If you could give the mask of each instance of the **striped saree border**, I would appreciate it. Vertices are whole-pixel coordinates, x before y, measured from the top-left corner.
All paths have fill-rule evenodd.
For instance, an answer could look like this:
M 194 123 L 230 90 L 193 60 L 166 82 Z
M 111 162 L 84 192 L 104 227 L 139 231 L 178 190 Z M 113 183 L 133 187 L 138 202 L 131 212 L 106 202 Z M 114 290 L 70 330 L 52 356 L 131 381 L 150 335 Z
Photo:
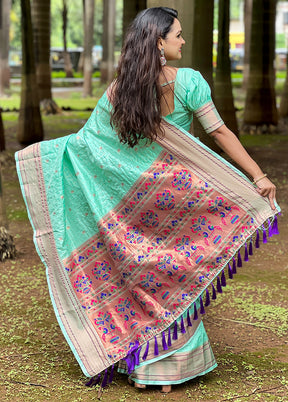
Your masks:
M 138 383 L 154 385 L 180 384 L 198 376 L 203 375 L 214 369 L 217 365 L 211 346 L 202 321 L 200 321 L 190 340 L 173 352 L 168 354 L 162 358 L 155 358 L 150 362 L 141 363 L 140 366 L 135 367 L 135 371 L 131 374 L 130 378 Z
M 213 184 L 214 188 L 236 204 L 240 204 L 243 209 L 251 216 L 255 219 L 259 226 L 264 223 L 267 219 L 279 213 L 280 209 L 279 206 L 274 212 L 271 208 L 268 199 L 259 195 L 251 181 L 240 171 L 209 148 L 199 140 L 188 133 L 183 131 L 180 127 L 171 124 L 163 119 L 163 127 L 165 131 L 165 137 L 157 139 L 157 142 L 169 152 L 170 152 L 185 166 L 195 172 L 203 180 Z
M 186 326 L 185 333 L 178 330 L 177 339 L 173 339 L 172 347 L 169 347 L 169 350 L 166 350 L 161 346 L 163 342 L 162 335 L 163 337 L 163 332 L 154 337 L 154 342 L 156 341 L 159 346 L 160 346 L 158 351 L 157 360 L 165 359 L 169 355 L 180 349 L 188 343 L 194 335 L 197 330 L 201 324 L 203 325 L 202 321 L 202 317 L 199 310 L 199 314 L 197 320 L 193 320 L 193 325 L 189 327 L 190 326 Z M 147 354 L 147 358 L 140 364 L 149 364 L 155 360 L 154 348 L 151 346 Z M 127 365 L 125 360 L 120 360 L 118 368 L 122 371 L 127 371 Z M 180 328 L 181 323 L 181 319 L 177 319 L 177 323 Z M 174 326 L 174 322 L 169 329 L 173 332 Z
M 224 124 L 224 123 L 219 114 L 213 102 L 214 101 L 210 101 L 195 111 L 194 115 L 197 117 L 207 134 L 211 133 L 212 132 Z
M 19 177 L 21 188 L 28 212 L 31 224 L 34 230 L 34 240 L 35 246 L 40 257 L 46 268 L 47 279 L 49 287 L 50 294 L 56 317 L 63 333 L 77 360 L 83 372 L 86 376 L 90 376 L 102 370 L 106 367 L 112 364 L 106 353 L 101 341 L 88 318 L 82 312 L 82 308 L 77 298 L 71 288 L 71 284 L 62 262 L 59 258 L 56 248 L 53 230 L 50 219 L 45 190 L 45 186 L 42 169 L 40 143 L 29 146 L 15 155 L 16 161 L 16 165 Z
M 203 345 L 194 350 L 187 352 L 177 352 L 174 354 L 163 359 L 150 364 L 137 367 L 131 376 L 131 379 L 140 384 L 153 385 L 159 385 L 180 384 L 202 375 L 206 374 L 217 366 L 217 364 L 209 341 L 206 341 Z

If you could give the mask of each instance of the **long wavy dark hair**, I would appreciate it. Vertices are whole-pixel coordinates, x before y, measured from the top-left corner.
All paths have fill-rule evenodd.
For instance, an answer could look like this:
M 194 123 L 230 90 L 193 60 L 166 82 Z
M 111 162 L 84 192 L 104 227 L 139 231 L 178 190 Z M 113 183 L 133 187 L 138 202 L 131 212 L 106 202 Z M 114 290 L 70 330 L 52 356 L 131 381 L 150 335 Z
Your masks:
M 139 13 L 131 24 L 127 32 L 121 54 L 117 70 L 117 76 L 112 89 L 111 97 L 113 108 L 111 115 L 111 124 L 115 129 L 122 143 L 127 143 L 130 147 L 134 147 L 141 139 L 145 138 L 151 142 L 156 139 L 157 135 L 162 132 L 160 127 L 161 117 L 160 103 L 161 93 L 161 88 L 159 84 L 159 76 L 161 71 L 160 52 L 157 46 L 158 40 L 161 38 L 165 40 L 178 13 L 176 10 L 165 7 L 157 7 L 153 8 L 149 8 Z

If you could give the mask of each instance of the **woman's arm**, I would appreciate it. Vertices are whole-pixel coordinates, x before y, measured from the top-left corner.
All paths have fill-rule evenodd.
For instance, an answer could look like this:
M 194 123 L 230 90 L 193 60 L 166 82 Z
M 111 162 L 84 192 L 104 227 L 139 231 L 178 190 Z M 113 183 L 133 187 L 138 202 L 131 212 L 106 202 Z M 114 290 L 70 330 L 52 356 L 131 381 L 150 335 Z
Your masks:
M 274 201 L 276 200 L 276 188 L 274 184 L 266 177 L 261 169 L 258 165 L 249 155 L 233 132 L 226 127 L 226 125 L 223 125 L 210 134 L 213 138 L 219 147 L 248 174 L 252 177 L 254 181 L 257 186 L 257 192 L 264 197 L 268 197 L 272 209 L 275 209 Z

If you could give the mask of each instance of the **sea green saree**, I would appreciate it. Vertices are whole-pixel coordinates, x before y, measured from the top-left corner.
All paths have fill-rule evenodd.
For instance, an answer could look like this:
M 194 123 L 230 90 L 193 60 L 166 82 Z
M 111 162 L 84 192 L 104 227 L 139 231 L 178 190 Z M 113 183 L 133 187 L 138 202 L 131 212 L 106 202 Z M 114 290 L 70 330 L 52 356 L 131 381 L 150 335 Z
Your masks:
M 270 235 L 277 232 L 276 212 L 271 210 L 268 200 L 259 195 L 252 184 L 244 175 L 186 131 L 191 122 L 192 113 L 196 113 L 208 133 L 223 124 L 215 109 L 203 80 L 191 69 L 180 69 L 174 86 L 178 97 L 175 101 L 175 113 L 163 120 L 164 136 L 148 146 L 144 141 L 132 149 L 121 143 L 110 124 L 111 107 L 105 93 L 85 125 L 78 133 L 65 137 L 32 145 L 16 154 L 18 174 L 34 233 L 35 246 L 46 268 L 49 289 L 58 322 L 85 375 L 94 376 L 123 359 L 129 374 L 146 361 L 154 362 L 171 351 L 180 350 L 194 335 L 201 324 L 200 314 L 226 283 L 224 268 L 231 279 L 242 262 L 240 248 L 245 245 L 243 257 L 246 261 L 252 252 L 252 242 L 258 248 L 260 232 Z M 185 121 L 178 110 L 185 102 Z M 110 371 L 105 371 L 103 385 L 109 380 Z M 211 356 L 211 369 L 216 364 Z

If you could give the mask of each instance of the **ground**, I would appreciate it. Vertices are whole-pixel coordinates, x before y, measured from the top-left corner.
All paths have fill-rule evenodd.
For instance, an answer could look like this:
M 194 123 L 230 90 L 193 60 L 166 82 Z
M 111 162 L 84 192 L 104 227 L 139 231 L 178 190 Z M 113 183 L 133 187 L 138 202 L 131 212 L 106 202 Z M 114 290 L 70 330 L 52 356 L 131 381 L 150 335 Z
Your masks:
M 117 374 L 111 386 L 104 390 L 102 401 L 207 401 L 288 401 L 288 286 L 287 271 L 288 225 L 287 206 L 288 184 L 288 136 L 285 131 L 281 134 L 241 138 L 247 146 L 250 153 L 278 187 L 278 201 L 282 209 L 282 214 L 279 218 L 280 235 L 269 238 L 268 245 L 262 245 L 238 271 L 233 280 L 228 280 L 228 285 L 207 310 L 203 318 L 218 365 L 216 369 L 207 375 L 174 387 L 171 394 L 161 394 L 158 386 L 142 391 L 129 386 L 124 375 Z M 4 116 L 7 142 L 7 150 L 2 156 L 2 172 L 9 231 L 14 237 L 17 250 L 17 258 L 0 263 L 0 315 L 1 319 L 0 336 L 0 401 L 97 401 L 97 389 L 84 387 L 85 379 L 60 330 L 53 311 L 46 283 L 45 270 L 34 248 L 30 226 L 16 176 L 13 154 L 20 147 L 15 139 L 15 120 Z M 46 139 L 74 131 L 82 125 L 89 114 L 78 112 L 66 112 L 61 116 L 45 118 Z

